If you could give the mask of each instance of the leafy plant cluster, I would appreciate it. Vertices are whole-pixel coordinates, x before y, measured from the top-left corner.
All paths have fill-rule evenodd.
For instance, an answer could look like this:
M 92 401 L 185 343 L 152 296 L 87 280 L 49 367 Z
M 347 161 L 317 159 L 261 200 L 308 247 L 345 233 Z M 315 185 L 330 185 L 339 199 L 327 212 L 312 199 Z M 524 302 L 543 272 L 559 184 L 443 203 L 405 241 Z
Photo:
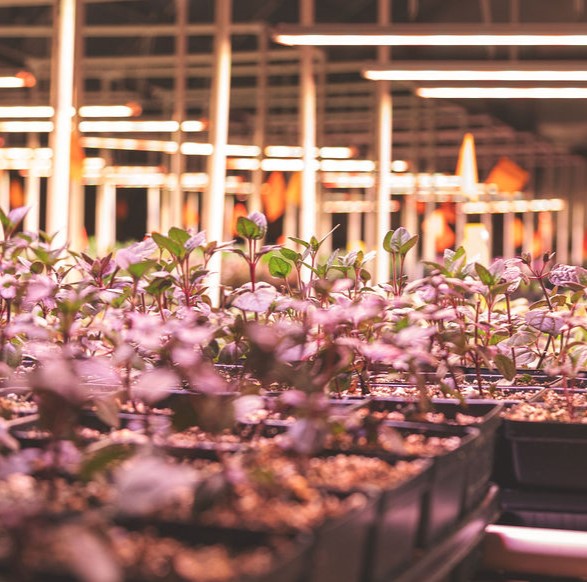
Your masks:
M 368 268 L 374 254 L 361 251 L 322 253 L 325 238 L 291 239 L 288 246 L 264 246 L 267 222 L 260 212 L 239 219 L 236 227 L 241 243 L 208 241 L 205 233 L 175 227 L 100 258 L 54 246 L 51 236 L 19 230 L 26 208 L 0 214 L 4 235 L 0 243 L 0 373 L 5 385 L 34 396 L 43 446 L 20 450 L 7 421 L 0 420 L 0 485 L 8 499 L 31 474 L 47 476 L 48 499 L 59 499 L 59 477 L 91 484 L 91 498 L 102 485 L 113 486 L 116 497 L 109 505 L 139 516 L 188 493 L 198 514 L 220 501 L 234 509 L 246 489 L 250 496 L 269 494 L 313 503 L 322 498 L 304 485 L 300 476 L 285 484 L 278 469 L 272 474 L 258 458 L 239 466 L 218 447 L 218 473 L 211 476 L 161 458 L 159 445 L 172 434 L 193 431 L 220 445 L 228 429 L 268 410 L 265 395 L 275 392 L 276 411 L 296 416 L 279 447 L 297 456 L 300 475 L 306 474 L 308 456 L 320 450 L 328 436 L 350 435 L 353 441 L 377 442 L 380 422 L 368 415 L 341 420 L 332 416 L 327 397 L 348 393 L 368 395 L 374 374 L 382 369 L 419 388 L 425 405 L 430 384 L 459 397 L 464 369 L 473 368 L 479 392 L 492 389 L 482 382 L 482 369 L 497 370 L 506 382 L 515 383 L 521 370 L 542 369 L 570 388 L 585 369 L 587 358 L 586 269 L 554 263 L 554 255 L 495 261 L 489 266 L 469 261 L 463 248 L 447 250 L 439 263 L 427 263 L 424 277 L 410 280 L 405 258 L 419 240 L 402 227 L 387 233 L 381 249 L 389 258 L 390 281 L 373 285 Z M 223 289 L 218 303 L 208 283 L 210 259 L 216 253 L 232 253 L 246 264 L 250 281 L 237 289 Z M 38 519 L 43 512 L 27 501 L 16 511 L 0 502 L 0 513 L 17 540 L 30 534 L 28 510 Z M 108 437 L 88 446 L 87 413 L 95 415 Z M 65 529 L 83 537 L 99 553 L 102 538 L 74 523 Z M 259 281 L 258 268 L 265 261 L 275 284 Z M 529 287 L 542 293 L 532 304 L 524 296 Z M 127 413 L 134 413 L 133 426 L 124 425 Z M 165 414 L 149 414 L 161 406 Z M 95 580 L 86 570 L 82 579 Z

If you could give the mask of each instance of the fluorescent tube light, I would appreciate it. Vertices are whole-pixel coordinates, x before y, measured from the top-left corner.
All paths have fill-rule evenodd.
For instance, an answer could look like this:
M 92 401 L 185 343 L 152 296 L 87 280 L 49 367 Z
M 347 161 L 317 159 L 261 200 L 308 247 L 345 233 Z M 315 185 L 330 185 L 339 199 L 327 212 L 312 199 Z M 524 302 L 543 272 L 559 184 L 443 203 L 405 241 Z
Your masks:
M 345 159 L 353 157 L 356 152 L 356 148 L 346 147 L 321 147 L 319 150 L 319 154 L 321 158 L 334 159 Z
M 581 25 L 557 26 L 554 33 L 552 25 L 531 24 L 517 25 L 490 25 L 480 26 L 478 31 L 472 33 L 470 24 L 437 25 L 425 24 L 402 24 L 386 26 L 376 25 L 338 25 L 327 24 L 315 26 L 284 25 L 274 29 L 272 36 L 276 42 L 290 46 L 583 46 L 587 45 L 587 28 Z
M 404 62 L 398 61 L 385 66 L 377 64 L 369 65 L 363 69 L 362 75 L 369 80 L 410 81 L 428 81 L 432 82 L 441 81 L 496 81 L 519 82 L 531 81 L 548 82 L 578 82 L 587 81 L 587 70 L 578 68 L 567 63 L 555 61 L 547 62 L 523 62 L 511 63 L 506 61 L 489 63 L 472 61 L 450 62 Z
M 213 148 L 212 144 L 208 143 L 183 142 L 180 147 L 180 152 L 185 155 L 198 155 L 207 156 L 213 154 Z
M 320 164 L 320 170 L 327 172 L 371 172 L 375 170 L 375 163 L 370 160 L 333 159 L 335 160 L 322 160 Z
M 146 132 L 165 132 L 172 133 L 179 130 L 179 123 L 175 121 L 83 121 L 79 123 L 79 130 L 84 133 L 123 133 Z
M 177 143 L 169 141 L 122 138 L 88 137 L 82 137 L 80 141 L 83 147 L 95 149 L 129 150 L 146 151 L 157 151 L 171 154 L 177 152 L 178 148 Z
M 427 98 L 458 99 L 509 99 L 513 98 L 530 99 L 583 99 L 587 98 L 587 87 L 421 87 L 415 90 L 418 97 Z
M 0 121 L 0 132 L 13 133 L 49 133 L 53 130 L 54 126 L 51 121 Z
M 40 118 L 44 118 L 46 119 L 52 117 L 54 112 L 53 107 L 47 106 L 0 106 L 0 118 L 5 119 Z
M 132 102 L 125 105 L 101 105 L 81 106 L 79 109 L 79 115 L 84 118 L 133 117 L 139 116 L 142 112 L 141 106 L 137 103 Z
M 36 80 L 34 76 L 30 73 L 24 71 L 11 76 L 0 76 L 0 88 L 17 88 L 32 87 L 36 84 Z
M 206 123 L 198 120 L 188 120 L 190 121 L 185 121 L 181 123 L 181 130 L 184 132 L 203 132 L 206 128 Z

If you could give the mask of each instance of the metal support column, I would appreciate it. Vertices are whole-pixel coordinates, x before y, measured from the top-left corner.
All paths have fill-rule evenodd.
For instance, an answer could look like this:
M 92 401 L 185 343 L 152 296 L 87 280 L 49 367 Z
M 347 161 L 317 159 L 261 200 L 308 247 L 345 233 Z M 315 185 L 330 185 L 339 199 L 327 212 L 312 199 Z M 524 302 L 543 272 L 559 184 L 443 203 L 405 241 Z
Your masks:
M 231 73 L 231 46 L 230 29 L 232 6 L 232 0 L 215 0 L 215 14 L 214 71 L 211 97 L 210 140 L 214 149 L 208 160 L 208 171 L 209 181 L 204 200 L 204 227 L 209 241 L 222 241 L 224 220 L 226 165 L 226 150 L 229 120 Z M 218 303 L 219 297 L 221 274 L 221 255 L 216 252 L 209 264 L 209 288 L 212 301 Z
M 58 0 L 55 12 L 57 19 L 55 28 L 56 42 L 52 45 L 58 49 L 52 58 L 57 59 L 56 76 L 52 81 L 57 84 L 53 89 L 55 115 L 54 120 L 54 130 L 51 134 L 50 139 L 53 152 L 53 172 L 49 182 L 47 206 L 47 233 L 52 234 L 57 233 L 53 243 L 57 246 L 65 244 L 69 236 L 70 169 L 71 159 L 72 111 L 73 101 L 76 16 L 77 0 Z
M 377 158 L 378 162 L 377 169 L 376 192 L 376 246 L 377 252 L 375 260 L 375 283 L 386 283 L 389 279 L 389 257 L 382 247 L 383 239 L 391 227 L 390 212 L 390 197 L 388 180 L 390 175 L 392 150 L 392 107 L 391 86 L 389 81 L 382 81 L 377 84 L 376 94 L 377 100 Z M 390 0 L 378 0 L 378 24 L 384 26 L 390 24 Z M 377 48 L 378 63 L 384 64 L 389 61 L 390 51 L 388 45 Z
M 267 105 L 268 81 L 268 32 L 264 26 L 257 36 L 259 57 L 258 66 L 258 71 L 256 81 L 256 105 L 254 139 L 254 143 L 259 149 L 262 157 L 266 145 Z M 259 163 L 259 167 L 253 171 L 252 179 L 253 185 L 253 191 L 249 198 L 249 202 L 248 207 L 249 211 L 262 211 L 261 194 L 261 190 L 263 182 L 263 171 Z
M 161 191 L 159 187 L 148 187 L 147 194 L 147 232 L 150 233 L 154 231 L 159 232 L 161 228 Z
M 37 232 L 40 228 L 40 178 L 36 166 L 37 163 L 35 154 L 29 168 L 25 181 L 25 205 L 29 207 L 29 210 L 23 221 L 23 228 L 28 231 Z M 39 136 L 35 133 L 30 133 L 28 139 L 27 146 L 35 151 L 39 146 Z
M 316 159 L 315 155 L 316 145 L 316 87 L 313 66 L 314 48 L 309 46 L 305 46 L 301 49 L 300 68 L 300 110 L 301 142 L 303 149 L 303 165 L 302 178 L 300 235 L 302 239 L 308 240 L 316 234 L 317 213 L 316 198 Z M 300 0 L 300 25 L 305 26 L 312 26 L 314 22 L 314 0 Z
M 185 158 L 180 149 L 183 133 L 181 129 L 181 123 L 185 120 L 186 108 L 186 63 L 188 44 L 187 32 L 188 20 L 188 5 L 187 0 L 176 0 L 176 21 L 177 31 L 175 39 L 176 44 L 175 49 L 176 62 L 175 69 L 174 104 L 174 120 L 178 122 L 180 126 L 174 136 L 176 142 L 178 146 L 177 150 L 172 157 L 172 171 L 176 178 L 173 188 L 170 193 L 170 226 L 183 227 L 183 207 L 184 199 L 181 178 L 185 170 Z
M 96 244 L 98 256 L 103 255 L 112 250 L 116 241 L 116 185 L 107 179 L 97 187 L 96 214 Z

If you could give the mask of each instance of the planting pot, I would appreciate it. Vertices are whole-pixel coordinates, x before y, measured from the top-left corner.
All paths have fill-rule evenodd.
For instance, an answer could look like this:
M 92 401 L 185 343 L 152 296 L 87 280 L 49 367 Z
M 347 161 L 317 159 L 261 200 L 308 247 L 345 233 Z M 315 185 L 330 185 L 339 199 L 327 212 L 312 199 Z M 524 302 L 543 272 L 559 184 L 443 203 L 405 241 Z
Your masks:
M 376 516 L 367 549 L 365 562 L 364 579 L 374 582 L 383 582 L 389 580 L 412 560 L 417 546 L 419 530 L 423 517 L 424 505 L 428 497 L 431 486 L 432 474 L 432 463 L 429 468 L 395 488 L 383 491 L 377 507 Z
M 479 432 L 476 428 L 453 426 L 436 426 L 424 423 L 400 422 L 388 422 L 387 425 L 392 426 L 403 434 L 417 433 L 440 438 L 457 437 L 461 439 L 459 447 L 440 455 L 434 456 L 432 466 L 429 492 L 424 501 L 423 517 L 420 527 L 418 544 L 422 547 L 427 548 L 434 544 L 452 529 L 469 508 L 465 503 L 467 491 L 468 468 L 473 460 L 472 454 L 474 450 L 475 441 L 479 438 Z
M 587 531 L 587 498 L 580 492 L 563 492 L 525 489 L 506 489 L 500 491 L 500 502 L 502 509 L 500 523 L 507 525 L 553 529 Z
M 362 507 L 358 507 L 344 515 L 326 522 L 314 532 L 315 542 L 312 554 L 311 568 L 307 578 L 307 582 L 364 582 L 363 574 L 365 565 L 367 545 L 370 539 L 379 504 L 379 496 L 369 496 Z
M 587 492 L 587 466 L 585 462 L 585 450 L 587 450 L 587 425 L 578 423 L 544 422 L 517 420 L 504 418 L 504 437 L 511 450 L 515 480 L 521 486 L 540 487 L 549 489 Z
M 501 405 L 493 402 L 485 403 L 471 402 L 461 403 L 446 399 L 434 399 L 431 404 L 433 412 L 441 415 L 449 426 L 459 425 L 472 426 L 480 431 L 479 437 L 472 443 L 467 464 L 466 486 L 464 501 L 464 510 L 469 510 L 476 505 L 485 494 L 492 475 L 494 462 L 494 454 L 497 432 L 501 422 Z M 409 417 L 411 404 L 402 399 L 372 399 L 370 406 L 373 411 L 386 412 L 405 412 Z M 437 419 L 433 417 L 427 417 L 439 423 L 443 425 L 443 419 Z

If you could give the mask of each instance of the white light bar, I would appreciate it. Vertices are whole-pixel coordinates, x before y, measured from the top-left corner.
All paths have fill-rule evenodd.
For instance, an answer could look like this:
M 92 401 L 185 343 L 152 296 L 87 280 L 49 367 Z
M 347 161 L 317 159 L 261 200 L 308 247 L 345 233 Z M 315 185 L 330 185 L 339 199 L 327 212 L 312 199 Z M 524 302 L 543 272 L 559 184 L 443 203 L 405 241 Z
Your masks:
M 514 63 L 506 61 L 488 63 L 484 61 L 438 62 L 415 62 L 396 61 L 389 65 L 381 65 L 377 64 L 369 65 L 362 71 L 362 75 L 369 80 L 408 81 L 461 81 L 472 82 L 477 81 L 538 82 L 578 82 L 587 81 L 587 70 L 573 66 L 565 62 L 551 61 L 523 63 L 518 62 Z
M 303 155 L 303 148 L 300 146 L 287 146 L 275 145 L 273 146 L 268 146 L 264 148 L 264 153 L 266 157 L 275 158 L 301 158 Z M 320 156 L 321 158 L 338 159 L 345 159 L 350 158 L 356 154 L 356 149 L 349 147 L 323 147 L 315 149 L 315 156 Z
M 268 146 L 264 148 L 264 152 L 265 156 L 272 158 L 301 158 L 303 154 L 303 148 L 299 146 L 281 146 L 277 145 L 275 146 Z
M 180 150 L 183 155 L 200 155 L 207 156 L 213 154 L 213 146 L 209 143 L 185 142 L 181 144 Z M 229 145 L 226 146 L 226 155 L 236 157 L 257 157 L 261 151 L 258 146 L 240 145 Z
M 326 213 L 339 213 L 344 214 L 367 213 L 374 212 L 376 207 L 376 202 L 369 200 L 330 200 L 324 202 L 322 205 L 322 211 Z M 390 212 L 395 212 L 400 209 L 400 205 L 398 201 L 390 200 L 387 206 L 386 210 Z
M 480 214 L 491 213 L 498 214 L 535 212 L 558 211 L 564 210 L 565 202 L 561 199 L 536 199 L 534 200 L 506 200 L 483 202 L 467 202 L 463 204 L 462 211 L 467 214 Z
M 208 156 L 213 153 L 213 148 L 212 144 L 206 143 L 185 142 L 180 145 L 180 152 L 185 155 L 195 155 Z
M 49 133 L 53 130 L 54 126 L 51 121 L 0 121 L 0 132 L 13 133 Z
M 172 133 L 179 130 L 179 123 L 175 121 L 83 121 L 79 123 L 79 130 L 84 133 L 123 133 L 146 132 L 161 132 Z
M 150 151 L 157 151 L 171 154 L 177 152 L 178 148 L 177 143 L 171 141 L 151 140 L 142 139 L 120 138 L 88 137 L 82 137 L 80 141 L 82 146 L 86 148 L 99 149 L 127 150 Z
M 416 94 L 420 97 L 425 98 L 456 99 L 542 99 L 583 99 L 587 98 L 587 87 L 421 87 L 416 90 Z
M 126 105 L 98 106 L 80 106 L 79 113 L 81 117 L 92 117 L 96 118 L 105 117 L 129 117 L 138 115 L 142 112 L 139 104 L 130 104 Z M 50 119 L 54 114 L 54 109 L 50 106 L 2 106 L 0 109 L 0 118 L 20 119 L 41 118 Z M 72 109 L 72 115 L 76 112 Z
M 354 25 L 324 24 L 315 26 L 283 25 L 274 29 L 272 36 L 276 42 L 290 46 L 583 46 L 587 45 L 587 27 L 579 25 L 563 25 L 557 24 L 555 33 L 552 26 L 536 24 L 512 25 L 482 25 L 474 33 L 470 24 L 435 25 L 427 24 L 409 24 L 385 26 L 375 25 Z
M 346 147 L 321 147 L 319 150 L 319 154 L 321 158 L 334 159 L 347 159 L 353 157 L 356 153 L 356 148 Z
M 260 160 L 253 158 L 227 158 L 227 169 L 234 170 L 247 170 L 252 171 L 260 169 Z
M 137 103 L 132 102 L 125 105 L 101 105 L 81 106 L 79 109 L 79 115 L 84 118 L 123 117 L 134 117 L 139 116 L 142 112 L 141 106 Z
M 304 163 L 302 159 L 282 158 L 266 158 L 261 161 L 261 169 L 268 172 L 275 171 L 289 171 L 294 172 L 303 171 Z
M 5 119 L 20 119 L 25 118 L 29 119 L 36 118 L 44 118 L 46 119 L 52 117 L 54 112 L 53 107 L 47 106 L 0 106 L 0 118 Z
M 322 160 L 320 163 L 320 170 L 328 172 L 372 172 L 375 168 L 375 162 L 368 160 L 334 159 L 336 160 Z
M 36 84 L 36 80 L 34 76 L 30 73 L 26 72 L 20 72 L 13 76 L 0 76 L 0 88 L 17 88 L 32 87 Z
M 394 172 L 407 172 L 409 169 L 409 162 L 408 162 L 404 160 L 393 160 L 391 164 L 391 171 Z
M 184 132 L 201 132 L 205 130 L 207 126 L 204 122 L 196 120 L 188 120 L 190 121 L 185 121 L 181 123 L 181 130 Z

